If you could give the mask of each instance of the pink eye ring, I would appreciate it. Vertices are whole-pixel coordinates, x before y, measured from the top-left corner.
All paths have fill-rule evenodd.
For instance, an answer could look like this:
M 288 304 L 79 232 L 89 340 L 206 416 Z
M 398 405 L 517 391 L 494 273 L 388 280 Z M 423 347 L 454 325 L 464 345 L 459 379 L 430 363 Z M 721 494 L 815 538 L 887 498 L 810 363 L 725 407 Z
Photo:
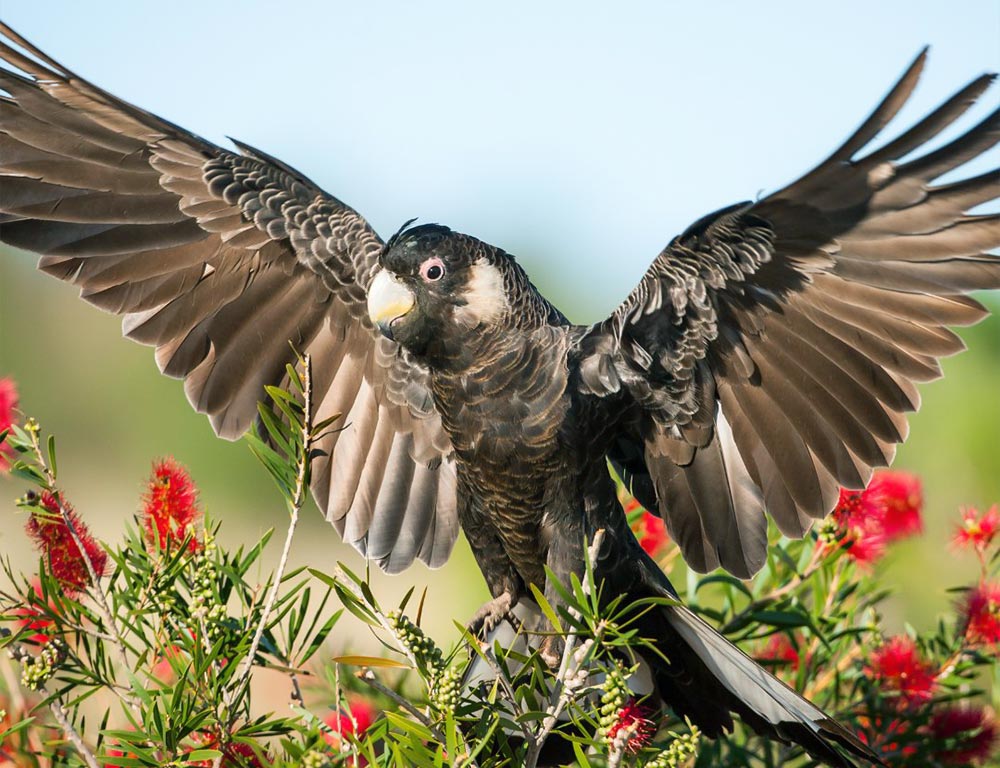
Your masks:
M 445 274 L 445 266 L 442 260 L 438 257 L 432 257 L 421 264 L 419 272 L 422 279 L 426 282 L 434 282 L 440 280 Z

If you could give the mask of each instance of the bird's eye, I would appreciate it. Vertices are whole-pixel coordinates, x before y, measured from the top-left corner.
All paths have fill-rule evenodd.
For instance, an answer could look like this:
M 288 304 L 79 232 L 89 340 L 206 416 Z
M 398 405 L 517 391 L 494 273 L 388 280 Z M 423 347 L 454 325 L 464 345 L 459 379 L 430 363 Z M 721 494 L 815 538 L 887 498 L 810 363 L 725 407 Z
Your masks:
M 441 259 L 437 257 L 432 257 L 423 263 L 420 268 L 420 274 L 423 280 L 427 282 L 432 282 L 440 280 L 445 275 L 445 268 Z

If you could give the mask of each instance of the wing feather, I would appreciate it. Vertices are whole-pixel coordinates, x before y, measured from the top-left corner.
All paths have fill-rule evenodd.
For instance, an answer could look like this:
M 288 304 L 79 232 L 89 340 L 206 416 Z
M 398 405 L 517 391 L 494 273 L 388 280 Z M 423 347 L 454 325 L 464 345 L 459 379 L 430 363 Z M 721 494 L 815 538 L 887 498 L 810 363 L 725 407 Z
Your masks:
M 382 566 L 400 571 L 417 557 L 434 566 L 444 563 L 457 535 L 454 471 L 448 459 L 452 449 L 430 395 L 427 371 L 373 331 L 365 313 L 366 290 L 384 244 L 359 213 L 324 192 L 297 171 L 264 153 L 237 142 L 242 155 L 226 151 L 85 81 L 44 54 L 4 25 L 0 27 L 0 146 L 0 241 L 41 254 L 40 269 L 79 286 L 82 297 L 103 309 L 123 315 L 123 334 L 153 347 L 161 372 L 182 379 L 191 405 L 208 416 L 216 433 L 233 440 L 252 426 L 265 385 L 287 385 L 286 364 L 293 360 L 292 347 L 313 357 L 318 420 L 342 414 L 344 426 L 322 437 L 313 470 L 313 494 L 329 519 L 361 552 L 371 549 Z
M 988 312 L 968 291 L 1000 288 L 1000 259 L 988 252 L 1000 246 L 1000 213 L 970 214 L 972 209 L 1000 198 L 1000 171 L 933 186 L 936 179 L 984 153 L 1000 140 L 1000 109 L 938 149 L 923 151 L 928 142 L 959 120 L 993 82 L 995 75 L 980 76 L 895 139 L 872 151 L 867 149 L 911 95 L 927 56 L 923 51 L 860 128 L 821 164 L 790 185 L 754 203 L 737 204 L 701 219 L 666 247 L 625 302 L 606 321 L 591 328 L 580 340 L 581 387 L 589 394 L 611 397 L 623 388 L 630 399 L 611 460 L 624 466 L 636 488 L 655 487 L 656 504 L 692 566 L 703 570 L 719 565 L 744 577 L 760 563 L 760 524 L 734 525 L 734 521 L 753 521 L 759 498 L 784 534 L 800 536 L 836 505 L 839 487 L 860 487 L 869 480 L 874 467 L 888 464 L 908 430 L 906 414 L 920 407 L 916 383 L 940 377 L 939 358 L 963 350 L 962 340 L 948 327 L 978 323 Z M 730 455 L 719 451 L 720 418 L 731 428 Z M 737 474 L 758 491 L 742 499 L 732 492 Z M 646 445 L 645 475 L 634 459 L 636 442 Z M 664 429 L 688 444 L 665 450 Z

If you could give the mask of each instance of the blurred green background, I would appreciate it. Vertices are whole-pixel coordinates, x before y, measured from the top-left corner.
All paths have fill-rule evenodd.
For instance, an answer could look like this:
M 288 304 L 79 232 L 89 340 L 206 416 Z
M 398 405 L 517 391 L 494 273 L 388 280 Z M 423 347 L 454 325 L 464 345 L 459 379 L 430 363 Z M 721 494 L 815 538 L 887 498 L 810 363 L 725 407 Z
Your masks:
M 4 20 L 81 74 L 110 90 L 222 144 L 230 133 L 289 162 L 359 209 L 384 236 L 413 214 L 469 232 L 516 253 L 538 287 L 576 322 L 599 320 L 625 295 L 663 244 L 700 214 L 786 183 L 822 158 L 857 125 L 925 42 L 935 45 L 927 74 L 899 124 L 905 127 L 981 71 L 1000 67 L 1000 3 L 846 2 L 824 7 L 792 2 L 696 4 L 640 2 L 620 6 L 514 2 L 499 10 L 459 3 L 295 3 L 281 10 L 265 2 L 176 3 L 153 19 L 145 4 L 5 1 Z M 101 537 L 114 540 L 134 512 L 153 458 L 171 454 L 189 467 L 214 518 L 224 521 L 223 541 L 242 542 L 285 522 L 284 504 L 244 444 L 216 440 L 206 420 L 190 411 L 179 383 L 159 376 L 150 350 L 121 340 L 119 321 L 79 301 L 75 289 L 35 273 L 31 255 L 0 249 L 0 375 L 16 378 L 25 410 L 58 436 L 61 478 L 68 496 Z M 961 331 L 972 351 L 944 361 L 945 379 L 922 387 L 924 402 L 895 466 L 919 473 L 926 489 L 926 536 L 897 545 L 878 568 L 899 591 L 890 620 L 928 627 L 949 603 L 943 588 L 975 577 L 975 564 L 952 553 L 947 544 L 961 506 L 1000 503 L 1000 318 Z M 419 565 L 400 577 L 377 579 L 376 591 L 387 603 L 416 583 L 429 585 L 426 619 L 443 633 L 468 618 L 487 594 L 466 547 L 460 543 L 450 564 L 434 573 Z M 310 507 L 295 547 L 294 561 L 324 567 L 342 559 L 356 570 L 364 565 Z M 25 569 L 36 564 L 11 503 L 0 521 L 0 552 Z M 967 128 L 998 103 L 993 93 L 963 123 Z M 24 490 L 18 482 L 2 478 L 0 497 L 11 500 Z M 982 297 L 999 310 L 1000 297 Z

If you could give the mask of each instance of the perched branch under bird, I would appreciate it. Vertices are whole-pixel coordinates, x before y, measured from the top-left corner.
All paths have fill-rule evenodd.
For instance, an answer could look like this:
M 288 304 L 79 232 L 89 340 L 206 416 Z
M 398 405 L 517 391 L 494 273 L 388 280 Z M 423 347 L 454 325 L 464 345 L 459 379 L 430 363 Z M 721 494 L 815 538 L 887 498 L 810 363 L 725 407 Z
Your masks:
M 434 567 L 446 562 L 461 525 L 494 598 L 472 620 L 475 631 L 490 630 L 537 587 L 558 604 L 544 568 L 564 580 L 584 569 L 584 541 L 605 530 L 596 572 L 605 596 L 677 597 L 669 581 L 635 540 L 617 500 L 609 460 L 642 505 L 661 514 L 691 567 L 751 577 L 766 560 L 768 514 L 784 534 L 798 538 L 835 507 L 839 486 L 862 488 L 875 467 L 888 464 L 920 399 L 915 384 L 941 375 L 937 359 L 963 348 L 948 326 L 975 324 L 987 312 L 968 292 L 1000 287 L 1000 216 L 966 213 L 1000 196 L 997 172 L 936 186 L 934 182 L 1000 141 L 998 111 L 937 150 L 924 146 L 963 115 L 994 79 L 982 75 L 910 129 L 875 150 L 870 145 L 911 95 L 926 59 L 922 52 L 867 121 L 827 159 L 784 190 L 707 215 L 669 243 L 625 301 L 604 322 L 575 326 L 542 296 L 509 253 L 440 225 L 405 226 L 385 243 L 356 212 L 292 168 L 248 145 L 229 152 L 103 91 L 69 71 L 4 26 L 0 86 L 0 241 L 41 254 L 40 269 L 80 287 L 83 298 L 122 317 L 125 336 L 153 347 L 161 372 L 183 380 L 188 399 L 226 439 L 250 429 L 264 384 L 284 385 L 292 346 L 312 356 L 318 420 L 343 412 L 346 429 L 324 435 L 312 482 L 313 496 L 343 538 L 387 571 L 399 572 L 417 558 Z M 651 658 L 655 699 L 715 737 L 732 728 L 734 714 L 763 735 L 798 744 L 833 767 L 879 759 L 849 731 L 768 673 L 688 609 L 673 605 L 644 613 L 640 629 L 663 653 Z M 547 659 L 559 658 L 557 640 L 541 647 Z

